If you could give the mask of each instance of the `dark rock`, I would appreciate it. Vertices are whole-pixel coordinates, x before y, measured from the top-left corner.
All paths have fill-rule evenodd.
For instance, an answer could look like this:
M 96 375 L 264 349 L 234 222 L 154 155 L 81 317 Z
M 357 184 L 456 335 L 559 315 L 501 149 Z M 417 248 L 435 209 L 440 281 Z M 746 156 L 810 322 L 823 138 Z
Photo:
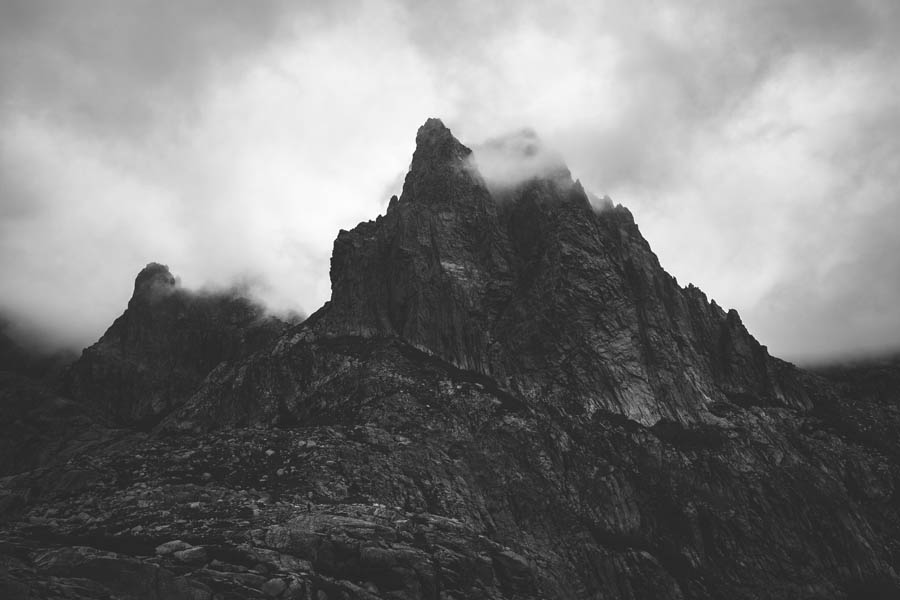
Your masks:
M 377 599 L 418 598 L 637 598 L 702 599 L 900 597 L 900 449 L 896 432 L 900 425 L 893 369 L 805 372 L 768 355 L 733 311 L 725 312 L 693 286 L 683 288 L 662 269 L 627 210 L 621 206 L 596 208 L 565 169 L 492 193 L 472 165 L 470 153 L 439 121 L 430 120 L 419 130 L 415 155 L 400 198 L 392 199 L 385 216 L 338 235 L 332 260 L 332 300 L 300 326 L 268 325 L 246 300 L 190 295 L 158 264 L 140 273 L 127 311 L 72 369 L 66 389 L 83 404 L 60 404 L 53 392 L 29 390 L 21 378 L 6 380 L 12 418 L 27 422 L 29 398 L 76 416 L 62 443 L 38 462 L 14 453 L 0 482 L 0 590 L 37 597 L 128 597 Z M 98 424 L 105 414 L 124 429 L 109 429 Z
M 385 216 L 338 235 L 332 260 L 332 300 L 315 319 L 318 332 L 358 335 L 394 335 L 457 366 L 489 376 L 518 396 L 536 396 L 567 411 L 589 414 L 599 409 L 622 414 L 649 426 L 664 417 L 675 421 L 705 421 L 707 406 L 737 393 L 762 398 L 774 405 L 809 408 L 809 398 L 793 370 L 775 360 L 748 334 L 736 312 L 725 313 L 695 288 L 682 289 L 661 267 L 626 209 L 620 207 L 598 212 L 593 209 L 582 187 L 568 176 L 526 181 L 498 204 L 467 160 L 469 153 L 438 120 L 431 120 L 418 131 L 416 152 L 400 199 Z
M 279 578 L 274 578 L 269 580 L 262 586 L 261 591 L 266 595 L 270 597 L 277 597 L 283 593 L 288 587 L 284 580 Z
M 158 545 L 155 549 L 155 553 L 159 555 L 168 555 L 179 551 L 186 550 L 192 547 L 191 545 L 180 540 L 175 540 Z
M 115 424 L 149 428 L 182 403 L 195 391 L 207 374 L 222 363 L 246 356 L 269 343 L 285 328 L 285 323 L 266 314 L 264 309 L 244 296 L 240 290 L 216 292 L 192 292 L 181 287 L 166 266 L 151 262 L 138 274 L 127 309 L 95 344 L 87 348 L 66 374 L 63 389 L 65 394 L 100 412 Z
M 81 585 L 77 580 L 84 579 L 98 583 L 111 594 L 128 595 L 137 598 L 152 600 L 191 598 L 181 593 L 172 573 L 155 565 L 136 559 L 85 547 L 76 546 L 47 551 L 37 554 L 34 559 L 34 566 L 39 574 L 52 576 L 53 587 L 75 590 Z M 100 590 L 97 586 L 91 585 L 92 590 Z
M 497 554 L 493 558 L 493 562 L 501 584 L 507 593 L 512 595 L 518 592 L 527 592 L 535 588 L 535 584 L 532 571 L 526 559 L 510 550 L 506 550 Z

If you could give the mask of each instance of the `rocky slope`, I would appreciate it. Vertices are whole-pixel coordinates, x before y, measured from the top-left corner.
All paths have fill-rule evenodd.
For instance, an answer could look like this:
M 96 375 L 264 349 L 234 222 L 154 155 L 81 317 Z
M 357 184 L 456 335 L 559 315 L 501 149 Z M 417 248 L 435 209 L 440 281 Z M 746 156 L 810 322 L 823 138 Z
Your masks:
M 650 426 L 662 418 L 685 422 L 705 421 L 708 405 L 731 399 L 747 404 L 809 407 L 809 398 L 789 366 L 773 359 L 747 332 L 736 312 L 725 313 L 695 288 L 683 289 L 662 269 L 626 208 L 594 209 L 580 185 L 565 171 L 509 189 L 499 204 L 468 160 L 469 153 L 438 120 L 430 120 L 420 129 L 411 168 L 400 199 L 391 203 L 385 216 L 337 236 L 332 263 L 333 297 L 323 316 L 329 330 L 364 335 L 396 335 L 460 367 L 488 375 L 518 394 L 578 412 L 611 411 Z
M 65 395 L 96 409 L 115 424 L 149 428 L 190 397 L 208 373 L 221 363 L 243 357 L 266 345 L 280 334 L 286 324 L 276 318 L 266 315 L 264 309 L 238 292 L 193 292 L 180 287 L 166 265 L 151 263 L 140 272 L 135 281 L 134 292 L 123 315 L 117 319 L 97 343 L 86 349 L 65 376 L 63 390 Z
M 725 312 L 691 285 L 683 289 L 660 266 L 626 208 L 595 208 L 565 169 L 503 189 L 486 185 L 466 149 L 438 120 L 429 120 L 418 132 L 417 147 L 402 191 L 383 216 L 337 236 L 331 267 L 333 299 L 305 322 L 254 338 L 257 318 L 222 318 L 221 310 L 184 308 L 167 270 L 151 266 L 140 275 L 128 311 L 74 366 L 65 388 L 83 410 L 101 414 L 76 427 L 92 442 L 60 440 L 53 459 L 8 470 L 0 485 L 0 593 L 13 598 L 519 598 L 893 598 L 900 596 L 900 455 L 898 398 L 887 393 L 860 404 L 853 382 L 838 385 L 769 356 L 732 311 Z M 95 424 L 106 419 L 120 429 Z

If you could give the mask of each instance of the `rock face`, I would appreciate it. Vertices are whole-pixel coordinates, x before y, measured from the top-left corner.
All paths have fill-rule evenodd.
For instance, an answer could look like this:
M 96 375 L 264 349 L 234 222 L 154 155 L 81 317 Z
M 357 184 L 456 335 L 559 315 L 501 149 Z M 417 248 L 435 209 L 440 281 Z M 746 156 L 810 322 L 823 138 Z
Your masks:
M 165 265 L 151 263 L 137 275 L 133 295 L 124 314 L 118 318 L 97 343 L 86 349 L 66 374 L 63 387 L 64 394 L 98 410 L 115 424 L 148 428 L 190 397 L 208 373 L 224 361 L 234 360 L 248 355 L 269 343 L 284 329 L 285 324 L 275 318 L 266 316 L 263 308 L 236 292 L 191 292 L 181 287 Z
M 151 265 L 138 278 L 128 310 L 72 369 L 67 390 L 87 409 L 127 427 L 110 431 L 91 421 L 82 427 L 94 444 L 60 441 L 59 459 L 12 468 L 0 483 L 0 589 L 10 597 L 126 597 L 364 599 L 717 598 L 900 598 L 900 453 L 898 400 L 892 375 L 809 374 L 772 357 L 747 331 L 736 312 L 725 312 L 693 286 L 682 288 L 662 269 L 626 208 L 594 205 L 564 168 L 508 187 L 485 183 L 466 148 L 438 120 L 429 120 L 418 132 L 417 148 L 400 198 L 393 198 L 385 215 L 338 235 L 331 261 L 332 299 L 305 322 L 256 338 L 257 318 L 226 318 L 221 298 L 201 309 L 181 296 L 167 268 Z M 161 420 L 148 432 L 139 431 L 147 415 Z
M 789 366 L 772 359 L 746 330 L 736 312 L 726 313 L 695 288 L 682 289 L 660 266 L 627 209 L 594 210 L 580 184 L 564 172 L 551 179 L 532 180 L 507 190 L 499 204 L 468 160 L 470 154 L 440 121 L 431 119 L 418 131 L 417 148 L 400 199 L 391 203 L 385 216 L 338 235 L 332 260 L 333 299 L 322 317 L 331 332 L 364 335 L 395 335 L 454 364 L 490 376 L 518 395 L 588 415 L 602 409 L 651 425 L 663 418 L 683 422 L 702 422 L 710 404 L 737 399 L 744 403 L 809 408 L 809 399 Z

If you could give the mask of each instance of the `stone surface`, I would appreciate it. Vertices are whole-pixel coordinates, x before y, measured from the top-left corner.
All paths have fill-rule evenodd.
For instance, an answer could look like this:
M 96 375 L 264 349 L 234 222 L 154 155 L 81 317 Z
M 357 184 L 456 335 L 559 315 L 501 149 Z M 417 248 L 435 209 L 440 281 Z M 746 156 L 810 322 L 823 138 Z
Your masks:
M 403 192 L 377 220 L 338 235 L 332 260 L 333 299 L 302 324 L 280 325 L 254 342 L 242 307 L 231 322 L 219 299 L 209 305 L 184 297 L 166 268 L 153 265 L 139 275 L 127 312 L 76 364 L 68 380 L 68 400 L 18 375 L 1 381 L 13 423 L 5 431 L 27 430 L 37 444 L 48 424 L 28 425 L 32 406 L 63 406 L 48 419 L 61 427 L 66 414 L 77 415 L 46 456 L 15 455 L 0 478 L 0 590 L 12 598 L 152 598 L 455 599 L 622 598 L 626 599 L 900 598 L 900 416 L 896 365 L 806 372 L 769 356 L 732 311 L 724 311 L 693 286 L 681 287 L 662 269 L 625 208 L 593 205 L 565 171 L 509 189 L 488 191 L 463 145 L 436 119 L 421 128 Z M 167 382 L 166 370 L 183 363 L 188 375 Z
M 431 120 L 419 130 L 417 149 L 401 197 L 391 204 L 385 216 L 338 235 L 331 264 L 332 300 L 317 316 L 317 331 L 353 335 L 395 335 L 461 368 L 487 375 L 516 395 L 546 402 L 571 412 L 609 411 L 650 426 L 663 418 L 685 422 L 704 422 L 708 405 L 737 398 L 744 403 L 809 408 L 809 398 L 792 367 L 772 358 L 747 332 L 736 312 L 726 313 L 694 287 L 682 288 L 662 269 L 626 208 L 594 209 L 580 184 L 565 172 L 552 179 L 532 180 L 506 192 L 502 202 L 492 198 L 484 181 L 467 165 L 468 152 L 441 123 Z
M 201 547 L 190 547 L 185 549 L 175 551 L 172 553 L 175 559 L 181 562 L 194 565 L 202 565 L 207 561 L 208 557 L 207 551 Z
M 263 308 L 245 297 L 241 290 L 194 292 L 181 287 L 166 266 L 151 262 L 136 277 L 133 295 L 124 314 L 116 320 L 97 343 L 86 349 L 65 375 L 63 386 L 63 394 L 98 410 L 114 424 L 149 428 L 190 396 L 210 371 L 224 363 L 250 354 L 274 339 L 285 328 L 285 323 L 266 314 Z
M 173 540 L 168 542 L 161 544 L 154 549 L 157 555 L 168 555 L 191 548 L 191 544 L 178 540 Z
M 283 579 L 277 578 L 272 578 L 262 585 L 262 592 L 269 597 L 277 597 L 283 593 L 287 589 L 287 585 Z

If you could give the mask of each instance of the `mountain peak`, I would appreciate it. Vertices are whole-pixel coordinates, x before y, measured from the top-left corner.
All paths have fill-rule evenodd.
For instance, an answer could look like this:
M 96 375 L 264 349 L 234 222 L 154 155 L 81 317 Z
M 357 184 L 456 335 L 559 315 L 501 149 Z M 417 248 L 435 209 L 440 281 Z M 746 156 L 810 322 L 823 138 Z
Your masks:
M 156 297 L 161 293 L 166 293 L 171 291 L 177 286 L 177 280 L 172 274 L 167 265 L 151 262 L 146 265 L 139 273 L 136 277 L 132 299 L 152 299 Z
M 473 152 L 454 137 L 450 129 L 446 127 L 440 119 L 430 117 L 418 130 L 416 138 L 416 148 L 412 162 L 412 170 L 425 164 L 442 163 L 461 161 L 467 158 Z
M 429 117 L 421 127 L 419 128 L 418 133 L 420 136 L 423 132 L 434 131 L 442 131 L 450 133 L 450 131 L 443 122 L 440 118 L 433 117 Z
M 483 187 L 483 183 L 474 173 L 469 162 L 472 151 L 453 136 L 452 132 L 438 118 L 429 118 L 419 129 L 416 136 L 416 148 L 412 158 L 411 166 L 404 183 L 401 200 L 414 200 L 419 203 L 439 203 L 473 195 L 472 187 Z
M 263 315 L 265 310 L 235 289 L 193 291 L 182 286 L 166 265 L 153 262 L 146 265 L 136 277 L 134 293 L 126 308 L 95 344 L 87 348 L 67 372 L 62 385 L 66 395 L 98 410 L 115 423 L 142 428 L 153 426 L 166 414 L 186 401 L 209 372 L 221 363 L 254 352 L 282 332 L 284 321 Z
M 440 139 L 454 138 L 451 131 L 446 126 L 441 119 L 432 117 L 427 119 L 423 125 L 417 130 L 417 145 L 421 145 L 422 143 Z
M 605 210 L 592 210 L 582 184 L 568 179 L 527 130 L 494 144 L 495 170 L 482 169 L 438 119 L 419 130 L 417 156 L 400 199 L 392 199 L 388 213 L 337 235 L 331 262 L 332 298 L 315 316 L 295 326 L 265 316 L 262 308 L 228 290 L 191 292 L 157 262 L 140 271 L 130 306 L 63 375 L 60 399 L 41 383 L 0 372 L 0 564 L 0 588 L 13 598 L 264 597 L 370 600 L 398 598 L 484 598 L 510 600 L 611 598 L 709 600 L 713 598 L 900 598 L 898 569 L 900 449 L 896 367 L 824 373 L 835 383 L 772 358 L 739 321 L 693 287 L 683 288 L 662 267 L 627 209 L 595 199 Z

